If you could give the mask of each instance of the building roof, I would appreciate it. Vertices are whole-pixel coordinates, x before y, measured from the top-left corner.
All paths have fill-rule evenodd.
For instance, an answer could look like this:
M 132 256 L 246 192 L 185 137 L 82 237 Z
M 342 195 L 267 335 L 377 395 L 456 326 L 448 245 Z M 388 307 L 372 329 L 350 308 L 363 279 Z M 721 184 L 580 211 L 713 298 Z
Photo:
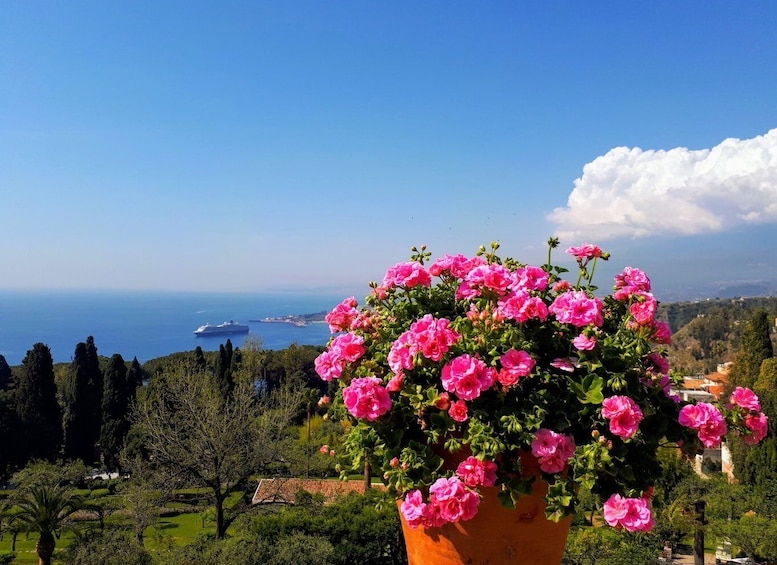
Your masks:
M 332 479 L 311 479 L 283 478 L 281 479 L 261 479 L 253 496 L 252 504 L 267 504 L 271 503 L 294 504 L 298 492 L 302 490 L 315 494 L 323 494 L 325 503 L 332 502 L 341 496 L 354 492 L 364 494 L 364 484 L 362 480 L 343 481 Z M 374 484 L 372 488 L 385 489 L 383 484 Z

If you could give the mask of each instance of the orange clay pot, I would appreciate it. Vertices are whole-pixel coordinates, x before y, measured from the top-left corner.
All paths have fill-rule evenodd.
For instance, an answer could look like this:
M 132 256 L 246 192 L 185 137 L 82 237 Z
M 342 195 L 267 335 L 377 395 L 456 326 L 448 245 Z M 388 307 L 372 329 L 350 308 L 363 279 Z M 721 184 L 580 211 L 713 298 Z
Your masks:
M 546 504 L 544 499 L 548 486 L 546 482 L 536 477 L 533 494 L 519 498 L 514 509 L 503 507 L 498 498 L 498 487 L 481 488 L 482 499 L 476 516 L 468 521 L 447 524 L 442 527 L 426 529 L 422 526 L 410 528 L 400 510 L 400 515 L 407 552 L 409 565 L 557 565 L 561 563 L 567 537 L 571 526 L 572 515 L 556 523 L 546 519 L 544 513 Z

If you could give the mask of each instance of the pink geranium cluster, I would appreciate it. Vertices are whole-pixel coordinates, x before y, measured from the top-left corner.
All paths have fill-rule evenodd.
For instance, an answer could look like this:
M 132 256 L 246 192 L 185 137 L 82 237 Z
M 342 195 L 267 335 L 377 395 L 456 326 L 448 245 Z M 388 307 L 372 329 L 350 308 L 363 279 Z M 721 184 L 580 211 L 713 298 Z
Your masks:
M 602 404 L 602 416 L 609 420 L 609 426 L 610 430 L 613 434 L 625 439 L 631 438 L 636 432 L 643 418 L 643 414 L 640 408 L 630 397 L 621 395 L 615 395 L 605 399 Z
M 473 491 L 457 476 L 439 478 L 429 489 L 429 502 L 425 503 L 420 489 L 409 492 L 400 506 L 400 510 L 411 527 L 415 528 L 419 526 L 430 527 L 439 527 L 445 524 L 469 520 L 477 514 L 480 498 L 478 494 Z
M 359 311 L 356 307 L 358 303 L 355 297 L 349 297 L 336 306 L 333 310 L 326 315 L 325 319 L 329 326 L 329 328 L 332 333 L 350 330 L 354 322 L 359 316 Z
M 363 356 L 366 351 L 364 343 L 364 338 L 359 335 L 350 332 L 339 335 L 335 337 L 327 351 L 318 356 L 314 362 L 317 373 L 323 380 L 330 381 L 340 377 L 345 366 L 349 363 L 353 363 Z
M 463 354 L 453 359 L 442 368 L 441 375 L 441 384 L 446 391 L 455 393 L 461 399 L 469 401 L 479 397 L 482 392 L 491 388 L 497 380 L 497 373 L 496 369 L 489 367 L 481 360 L 469 354 Z
M 598 327 L 602 325 L 603 321 L 602 310 L 603 312 L 603 303 L 598 297 L 590 297 L 586 292 L 570 290 L 559 295 L 548 308 L 549 312 L 554 315 L 559 322 L 572 325 L 578 327 L 584 327 L 590 325 Z
M 518 383 L 519 379 L 530 375 L 536 365 L 536 361 L 528 352 L 521 350 L 510 349 L 500 357 L 500 362 L 502 367 L 498 374 L 498 379 L 501 384 L 506 387 L 512 386 Z
M 722 439 L 728 430 L 726 422 L 721 412 L 714 405 L 704 402 L 686 405 L 681 408 L 678 421 L 682 425 L 697 431 L 698 437 L 706 448 L 714 448 L 719 446 Z
M 494 486 L 497 479 L 497 464 L 491 461 L 483 461 L 473 456 L 469 456 L 464 461 L 459 464 L 455 472 L 459 476 L 466 486 L 473 488 L 483 486 Z
M 768 419 L 766 415 L 761 412 L 761 405 L 758 396 L 750 389 L 743 387 L 736 387 L 730 396 L 729 401 L 728 408 L 733 408 L 738 407 L 749 412 L 745 415 L 744 425 L 752 432 L 744 437 L 744 442 L 750 445 L 754 445 L 760 442 L 766 435 L 768 431 Z
M 343 389 L 343 397 L 346 408 L 356 418 L 374 421 L 391 409 L 392 403 L 389 393 L 382 385 L 381 379 L 374 377 L 354 378 L 349 385 Z
M 392 371 L 398 375 L 404 370 L 409 370 L 413 368 L 415 355 L 419 353 L 428 359 L 439 361 L 461 337 L 457 332 L 450 328 L 450 321 L 444 318 L 435 319 L 431 314 L 427 314 L 411 325 L 410 329 L 402 334 L 392 345 L 388 358 L 388 364 Z
M 397 287 L 412 288 L 416 286 L 431 286 L 431 274 L 418 262 L 414 261 L 412 262 L 398 263 L 388 269 L 381 286 L 385 290 Z
M 549 429 L 542 428 L 535 433 L 535 437 L 531 444 L 531 454 L 538 459 L 541 470 L 547 473 L 558 473 L 563 471 L 566 467 L 569 460 L 574 454 L 576 446 L 572 437 L 558 433 Z
M 315 363 L 318 374 L 338 390 L 326 404 L 330 417 L 349 420 L 349 437 L 337 448 L 340 475 L 361 471 L 366 460 L 393 493 L 402 498 L 402 517 L 413 527 L 433 527 L 474 517 L 484 488 L 496 487 L 514 501 L 538 481 L 527 459 L 534 458 L 547 484 L 545 514 L 556 521 L 573 512 L 579 502 L 578 489 L 586 488 L 603 496 L 607 524 L 632 531 L 647 531 L 653 524 L 649 499 L 626 497 L 651 491 L 659 451 L 671 429 L 689 450 L 717 446 L 728 429 L 755 444 L 767 434 L 768 424 L 755 393 L 737 387 L 722 410 L 712 403 L 685 401 L 674 395 L 665 345 L 672 339 L 668 324 L 656 320 L 657 302 L 646 273 L 628 266 L 615 279 L 613 294 L 599 298 L 591 279 L 598 263 L 610 255 L 591 243 L 567 249 L 576 258 L 579 273 L 574 283 L 561 278 L 566 269 L 548 262 L 538 267 L 495 255 L 499 245 L 493 242 L 490 253 L 483 246 L 476 256 L 446 255 L 425 266 L 432 254 L 414 247 L 410 262 L 393 264 L 360 309 L 352 296 L 335 307 L 326 318 L 334 337 Z M 662 426 L 657 418 L 673 419 L 675 426 Z M 559 244 L 551 237 L 550 251 Z
M 651 531 L 655 523 L 652 513 L 649 501 L 645 498 L 627 498 L 615 493 L 603 504 L 603 510 L 604 518 L 608 525 L 618 528 L 622 528 L 632 532 L 641 531 Z

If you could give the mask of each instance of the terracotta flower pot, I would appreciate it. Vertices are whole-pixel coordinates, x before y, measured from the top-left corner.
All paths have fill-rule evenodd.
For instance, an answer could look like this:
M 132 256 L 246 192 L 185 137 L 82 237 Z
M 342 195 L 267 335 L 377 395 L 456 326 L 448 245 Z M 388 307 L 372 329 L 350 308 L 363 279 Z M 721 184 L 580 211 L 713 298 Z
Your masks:
M 544 512 L 546 504 L 544 498 L 549 485 L 537 476 L 535 481 L 533 494 L 519 498 L 515 509 L 504 508 L 498 498 L 498 487 L 481 488 L 482 499 L 476 516 L 469 521 L 447 524 L 439 528 L 410 527 L 400 512 L 409 565 L 500 565 L 560 565 L 572 519 L 571 515 L 557 523 L 546 519 Z

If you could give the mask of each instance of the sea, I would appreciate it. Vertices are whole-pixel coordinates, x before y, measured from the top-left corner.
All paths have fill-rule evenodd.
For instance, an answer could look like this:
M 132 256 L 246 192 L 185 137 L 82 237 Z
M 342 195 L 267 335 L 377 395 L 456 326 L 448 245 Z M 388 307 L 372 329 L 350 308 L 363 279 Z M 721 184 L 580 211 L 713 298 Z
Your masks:
M 127 362 L 136 357 L 140 363 L 177 352 L 194 350 L 199 344 L 204 351 L 214 351 L 229 338 L 235 347 L 242 347 L 247 335 L 259 338 L 264 349 L 278 350 L 287 348 L 294 343 L 301 345 L 325 345 L 331 336 L 327 323 L 320 322 L 301 327 L 286 323 L 272 323 L 257 321 L 264 318 L 309 314 L 330 310 L 347 296 L 340 294 L 296 293 L 207 293 L 185 292 L 97 291 L 0 290 L 0 352 L 10 366 L 19 365 L 35 343 L 42 342 L 50 348 L 55 363 L 72 361 L 76 344 L 92 336 L 100 355 L 109 356 L 119 353 Z M 198 337 L 192 332 L 205 323 L 218 324 L 228 320 L 249 324 L 249 334 L 240 334 Z

